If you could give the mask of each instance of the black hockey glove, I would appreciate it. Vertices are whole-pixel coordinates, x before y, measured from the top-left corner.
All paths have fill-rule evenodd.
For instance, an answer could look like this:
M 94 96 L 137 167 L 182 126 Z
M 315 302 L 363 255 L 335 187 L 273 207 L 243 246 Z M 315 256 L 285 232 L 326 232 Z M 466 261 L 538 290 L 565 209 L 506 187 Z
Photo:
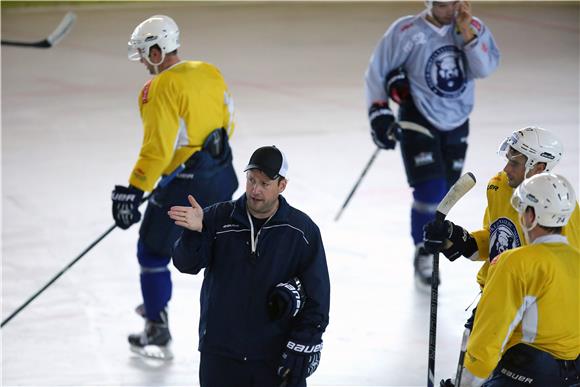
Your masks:
M 398 68 L 393 70 L 389 73 L 385 79 L 385 90 L 388 96 L 395 102 L 400 105 L 411 98 L 410 92 L 410 88 L 408 80 L 405 72 L 402 68 Z
M 470 235 L 468 231 L 463 228 L 452 223 L 451 221 L 446 220 L 442 223 L 432 221 L 424 226 L 424 235 L 423 237 L 425 249 L 430 253 L 436 253 L 441 252 L 451 261 L 455 260 L 461 255 L 469 257 L 477 251 L 477 244 L 475 239 Z
M 451 379 L 442 379 L 440 382 L 440 387 L 455 387 L 455 386 Z
M 268 297 L 267 303 L 268 313 L 272 321 L 273 320 L 277 320 L 295 317 L 302 308 L 306 299 L 306 296 L 299 278 L 295 277 L 285 283 L 279 283 L 273 288 Z
M 131 225 L 140 221 L 141 215 L 138 209 L 143 197 L 143 191 L 132 186 L 127 187 L 116 185 L 112 193 L 112 212 L 116 225 L 122 229 L 128 229 Z
M 321 341 L 316 344 L 300 344 L 290 340 L 287 344 L 285 349 L 282 354 L 281 364 L 278 368 L 278 375 L 289 382 L 288 387 L 298 385 L 308 377 L 314 373 L 319 365 L 322 347 L 323 346 Z
M 394 149 L 396 145 L 396 138 L 398 135 L 398 126 L 392 111 L 389 108 L 387 103 L 374 103 L 369 110 L 369 119 L 371 127 L 371 135 L 374 143 L 381 149 Z

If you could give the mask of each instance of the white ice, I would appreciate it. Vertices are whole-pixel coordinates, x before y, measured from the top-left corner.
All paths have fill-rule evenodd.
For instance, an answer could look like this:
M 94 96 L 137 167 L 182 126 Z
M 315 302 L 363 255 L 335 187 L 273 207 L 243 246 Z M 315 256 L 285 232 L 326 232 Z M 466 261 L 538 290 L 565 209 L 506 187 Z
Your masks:
M 237 128 L 232 143 L 239 180 L 244 181 L 242 170 L 254 148 L 274 143 L 286 153 L 290 164 L 290 181 L 285 194 L 290 203 L 308 213 L 321 226 L 332 282 L 332 305 L 321 365 L 308 384 L 315 386 L 417 386 L 426 385 L 430 295 L 414 288 L 409 220 L 411 192 L 407 186 L 399 151 L 381 153 L 338 223 L 332 220 L 372 153 L 363 98 L 363 75 L 375 43 L 396 18 L 421 11 L 424 3 L 178 3 L 86 4 L 56 8 L 2 9 L 2 39 L 37 40 L 46 37 L 69 9 L 79 16 L 70 34 L 51 50 L 2 47 L 2 320 L 15 310 L 112 224 L 109 196 L 114 184 L 125 184 L 138 154 L 142 134 L 136 95 L 149 76 L 141 64 L 127 61 L 126 44 L 133 27 L 156 12 L 173 16 L 182 29 L 182 58 L 203 60 L 218 64 L 230 86 L 237 106 Z M 122 385 L 127 386 L 198 385 L 197 329 L 201 278 L 173 272 L 174 292 L 169 311 L 175 357 L 171 362 L 147 361 L 130 352 L 125 335 L 142 329 L 142 320 L 132 310 L 140 302 L 139 269 L 135 255 L 137 226 L 127 231 L 115 230 L 2 329 L 2 384 L 30 386 Z M 565 143 L 566 154 L 557 171 L 569 177 L 578 188 L 579 92 L 579 3 L 474 3 L 473 10 L 491 28 L 503 55 L 500 67 L 490 78 L 478 81 L 465 170 L 474 172 L 479 182 L 450 213 L 449 218 L 469 229 L 479 228 L 484 209 L 486 181 L 504 166 L 495 153 L 498 143 L 513 130 L 531 124 L 554 130 Z M 474 278 L 479 265 L 464 260 L 450 263 L 442 257 L 438 308 L 436 380 L 454 375 L 466 309 L 479 292 Z

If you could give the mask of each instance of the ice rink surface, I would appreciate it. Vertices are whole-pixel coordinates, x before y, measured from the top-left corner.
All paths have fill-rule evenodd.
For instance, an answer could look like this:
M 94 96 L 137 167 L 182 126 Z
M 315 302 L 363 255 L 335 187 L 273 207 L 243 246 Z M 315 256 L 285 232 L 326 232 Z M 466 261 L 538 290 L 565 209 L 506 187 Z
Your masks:
M 77 24 L 58 46 L 48 50 L 2 46 L 2 320 L 8 316 L 111 225 L 110 192 L 115 184 L 125 184 L 138 154 L 142 133 L 136 95 L 149 77 L 142 65 L 126 60 L 127 40 L 136 24 L 156 13 L 171 15 L 181 27 L 181 58 L 209 61 L 220 67 L 236 101 L 237 128 L 232 141 L 236 168 L 243 186 L 243 168 L 255 147 L 274 144 L 285 152 L 290 164 L 290 181 L 285 194 L 290 203 L 308 213 L 321 227 L 332 281 L 331 312 L 320 369 L 308 380 L 311 386 L 425 386 L 427 377 L 429 317 L 429 294 L 414 288 L 409 222 L 411 191 L 407 186 L 399 151 L 381 153 L 338 223 L 332 220 L 374 150 L 369 134 L 363 95 L 363 77 L 372 49 L 389 25 L 398 17 L 419 12 L 424 3 L 176 3 L 89 4 L 56 8 L 2 9 L 2 39 L 39 40 L 48 36 L 68 9 L 77 12 Z M 138 227 L 114 231 L 28 307 L 1 330 L 3 386 L 192 386 L 198 384 L 197 330 L 201 276 L 187 276 L 173 270 L 174 292 L 169 311 L 175 357 L 171 362 L 145 361 L 129 351 L 126 334 L 142 329 L 142 321 L 132 310 L 140 302 L 139 269 L 135 254 Z M 473 171 L 479 182 L 450 213 L 449 218 L 471 230 L 481 227 L 487 180 L 504 166 L 495 153 L 499 142 L 513 130 L 530 124 L 554 130 L 565 143 L 565 156 L 556 171 L 567 176 L 578 188 L 579 100 L 579 3 L 520 3 L 474 3 L 473 10 L 492 30 L 502 54 L 500 67 L 490 78 L 478 81 L 465 171 Z M 450 377 L 455 371 L 463 324 L 469 313 L 465 311 L 479 292 L 474 278 L 479 265 L 465 260 L 451 263 L 442 257 L 438 312 L 436 378 Z

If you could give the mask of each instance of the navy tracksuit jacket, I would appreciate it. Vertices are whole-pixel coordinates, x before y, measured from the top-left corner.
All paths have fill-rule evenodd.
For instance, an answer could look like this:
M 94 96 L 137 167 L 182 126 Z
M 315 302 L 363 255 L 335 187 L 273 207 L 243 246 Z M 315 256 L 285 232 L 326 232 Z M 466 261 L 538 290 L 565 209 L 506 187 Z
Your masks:
M 263 225 L 258 234 L 255 255 L 251 250 L 250 222 L 246 209 L 246 198 L 244 193 L 238 200 L 215 204 L 204 209 L 203 230 L 199 232 L 185 230 L 175 244 L 173 255 L 174 266 L 183 273 L 196 274 L 205 267 L 204 279 L 200 296 L 201 306 L 199 330 L 199 351 L 242 360 L 278 359 L 288 340 L 307 344 L 319 342 L 328 322 L 330 295 L 329 277 L 324 249 L 319 229 L 307 215 L 289 205 L 283 197 L 279 195 L 279 208 L 273 217 Z M 267 314 L 267 298 L 269 293 L 278 283 L 285 282 L 295 276 L 300 277 L 307 297 L 304 307 L 295 318 L 272 322 Z

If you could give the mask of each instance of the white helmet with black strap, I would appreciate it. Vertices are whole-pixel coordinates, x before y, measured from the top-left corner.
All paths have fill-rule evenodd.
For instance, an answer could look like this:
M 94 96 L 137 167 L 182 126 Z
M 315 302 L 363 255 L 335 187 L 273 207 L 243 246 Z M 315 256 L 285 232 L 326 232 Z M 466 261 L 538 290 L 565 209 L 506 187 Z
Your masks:
M 530 126 L 514 131 L 511 136 L 505 139 L 501 144 L 498 150 L 499 155 L 507 158 L 508 151 L 512 148 L 527 157 L 525 167 L 525 176 L 538 163 L 546 163 L 545 173 L 551 171 L 559 162 L 563 155 L 563 146 L 559 139 L 551 132 L 542 128 Z
M 158 66 L 165 58 L 166 54 L 173 52 L 180 47 L 179 30 L 178 26 L 171 17 L 163 15 L 155 15 L 140 23 L 134 30 L 128 43 L 128 56 L 129 60 L 136 61 L 143 59 L 153 66 Z M 149 57 L 150 49 L 154 46 L 158 46 L 161 52 L 161 60 L 157 63 L 152 63 Z

